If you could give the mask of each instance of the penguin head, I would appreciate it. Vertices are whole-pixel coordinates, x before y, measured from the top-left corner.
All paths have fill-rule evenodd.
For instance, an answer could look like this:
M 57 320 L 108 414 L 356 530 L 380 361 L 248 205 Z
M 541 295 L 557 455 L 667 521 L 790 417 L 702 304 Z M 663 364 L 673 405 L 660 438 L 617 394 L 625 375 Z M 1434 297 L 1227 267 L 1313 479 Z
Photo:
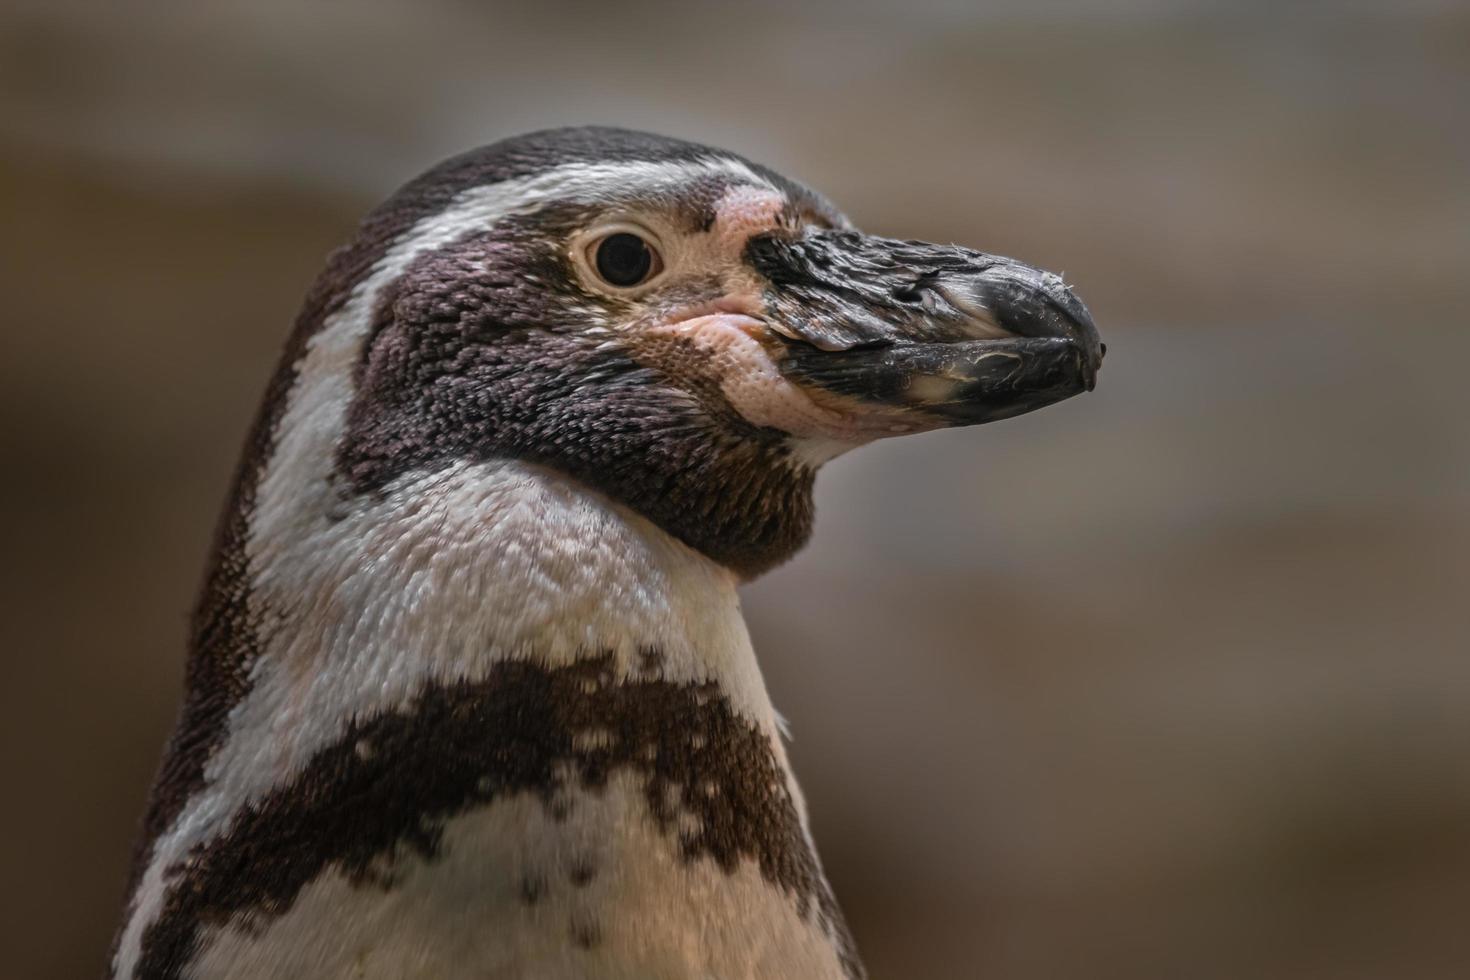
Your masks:
M 864 236 L 823 196 L 737 155 L 686 142 L 619 130 L 582 128 L 529 134 L 454 158 L 408 185 L 366 220 L 362 236 L 380 243 L 351 290 L 375 290 L 370 323 L 356 350 L 350 404 L 335 460 L 344 495 L 382 493 L 396 480 L 463 460 L 513 459 L 548 467 L 611 497 L 746 578 L 789 558 L 810 532 L 812 474 L 824 460 L 877 438 L 1012 417 L 1091 388 L 1103 352 L 1088 312 L 1057 275 L 964 247 Z

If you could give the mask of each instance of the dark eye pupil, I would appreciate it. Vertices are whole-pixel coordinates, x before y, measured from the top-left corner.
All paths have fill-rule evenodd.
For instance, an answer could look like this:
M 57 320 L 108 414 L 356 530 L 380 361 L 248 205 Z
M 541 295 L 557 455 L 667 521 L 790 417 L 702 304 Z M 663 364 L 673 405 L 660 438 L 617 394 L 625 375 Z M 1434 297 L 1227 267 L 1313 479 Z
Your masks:
M 596 264 L 599 275 L 610 284 L 627 287 L 638 284 L 646 278 L 653 262 L 652 252 L 646 243 L 636 235 L 628 233 L 617 233 L 607 237 L 599 244 L 596 254 Z

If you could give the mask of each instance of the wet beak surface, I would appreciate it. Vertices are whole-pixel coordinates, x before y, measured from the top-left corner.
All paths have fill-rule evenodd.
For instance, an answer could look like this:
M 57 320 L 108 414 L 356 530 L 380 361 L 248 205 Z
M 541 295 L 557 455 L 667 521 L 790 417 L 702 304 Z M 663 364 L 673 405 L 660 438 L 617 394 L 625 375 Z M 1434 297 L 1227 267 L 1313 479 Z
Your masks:
M 857 400 L 927 413 L 940 424 L 969 425 L 1013 417 L 1094 388 L 1104 349 L 1087 309 L 1058 276 L 1013 260 L 959 248 L 872 238 L 845 232 L 819 234 L 752 257 L 773 285 L 767 300 L 791 341 L 779 368 L 793 381 Z

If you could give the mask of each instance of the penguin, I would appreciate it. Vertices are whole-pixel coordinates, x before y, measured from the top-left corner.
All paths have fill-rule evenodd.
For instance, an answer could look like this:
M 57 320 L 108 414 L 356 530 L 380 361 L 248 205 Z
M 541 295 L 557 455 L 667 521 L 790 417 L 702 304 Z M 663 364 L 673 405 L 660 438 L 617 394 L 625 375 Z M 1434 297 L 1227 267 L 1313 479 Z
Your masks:
M 661 136 L 593 126 L 530 133 L 456 156 L 411 181 L 369 214 L 311 287 L 247 440 L 191 624 L 183 706 L 147 808 L 109 974 L 118 980 L 261 978 L 862 978 L 865 973 L 813 844 L 808 817 L 740 610 L 738 587 L 793 556 L 813 530 L 813 478 L 823 462 L 874 439 L 1009 418 L 1093 388 L 1103 351 L 1089 312 L 1058 275 L 968 248 L 863 235 L 822 195 L 736 154 Z

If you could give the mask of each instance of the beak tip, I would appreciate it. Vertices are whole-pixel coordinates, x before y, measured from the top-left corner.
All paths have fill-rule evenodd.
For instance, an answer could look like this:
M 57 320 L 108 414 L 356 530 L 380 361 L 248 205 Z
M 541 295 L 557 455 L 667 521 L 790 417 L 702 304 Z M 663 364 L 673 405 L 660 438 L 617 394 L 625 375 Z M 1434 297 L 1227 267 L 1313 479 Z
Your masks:
M 1101 367 L 1102 362 L 1107 353 L 1107 344 L 1098 341 L 1096 348 L 1096 357 L 1087 357 L 1086 382 L 1086 389 L 1089 393 L 1095 389 L 1097 381 L 1097 375 Z

